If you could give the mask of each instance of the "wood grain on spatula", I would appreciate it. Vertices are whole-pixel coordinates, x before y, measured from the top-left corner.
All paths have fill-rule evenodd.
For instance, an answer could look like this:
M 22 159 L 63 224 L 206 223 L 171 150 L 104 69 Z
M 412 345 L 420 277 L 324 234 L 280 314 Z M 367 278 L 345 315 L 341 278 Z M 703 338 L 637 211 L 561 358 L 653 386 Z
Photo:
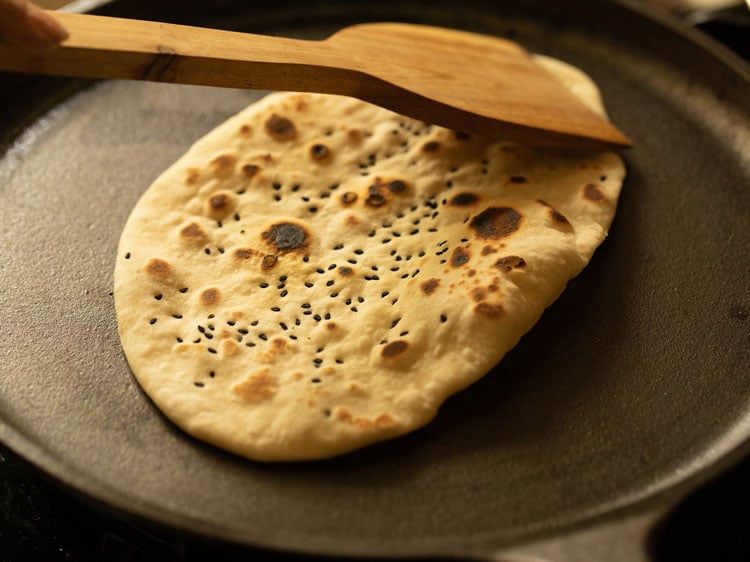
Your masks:
M 44 54 L 22 52 L 7 46 L 0 47 L 0 70 L 81 77 L 130 79 L 254 89 L 302 91 L 350 95 L 419 119 L 459 131 L 532 144 L 588 148 L 629 146 L 630 142 L 614 125 L 588 109 L 542 68 L 518 44 L 498 38 L 428 26 L 393 23 L 362 24 L 342 29 L 322 42 L 233 32 L 161 23 L 79 14 L 53 13 L 71 34 L 61 47 Z

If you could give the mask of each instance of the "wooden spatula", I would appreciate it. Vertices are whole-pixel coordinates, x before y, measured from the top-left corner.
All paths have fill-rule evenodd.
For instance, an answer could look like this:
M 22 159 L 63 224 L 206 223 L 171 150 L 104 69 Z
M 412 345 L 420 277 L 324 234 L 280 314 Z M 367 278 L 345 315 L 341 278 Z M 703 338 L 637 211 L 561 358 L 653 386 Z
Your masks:
M 177 25 L 98 16 L 55 12 L 54 16 L 70 31 L 70 37 L 58 48 L 44 55 L 24 53 L 5 46 L 0 47 L 0 70 L 93 78 L 118 78 L 268 90 L 305 91 L 342 94 L 356 97 L 413 117 L 459 131 L 533 144 L 589 148 L 629 146 L 629 140 L 613 125 L 590 110 L 533 61 L 527 52 L 513 42 L 471 33 L 419 25 L 383 23 L 357 25 L 343 29 L 321 42 L 239 33 Z

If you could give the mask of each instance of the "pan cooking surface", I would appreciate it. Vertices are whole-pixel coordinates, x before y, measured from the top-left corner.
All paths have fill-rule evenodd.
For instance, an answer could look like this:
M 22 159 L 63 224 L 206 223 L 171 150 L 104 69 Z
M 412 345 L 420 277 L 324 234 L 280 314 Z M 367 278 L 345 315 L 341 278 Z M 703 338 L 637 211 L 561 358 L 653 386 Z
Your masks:
M 566 25 L 513 13 L 488 15 L 475 6 L 459 13 L 434 2 L 428 10 L 382 5 L 366 16 L 366 8 L 307 7 L 304 21 L 296 10 L 255 15 L 247 30 L 319 37 L 341 26 L 365 19 L 416 21 L 511 36 L 529 48 L 579 65 L 599 83 L 612 118 L 636 143 L 624 154 L 629 174 L 611 233 L 588 267 L 492 373 L 445 404 L 434 423 L 413 434 L 336 459 L 313 463 L 266 465 L 246 461 L 191 439 L 164 419 L 137 386 L 119 348 L 112 294 L 112 273 L 119 234 L 133 205 L 152 180 L 202 135 L 262 94 L 254 92 L 128 82 L 95 83 L 52 105 L 41 80 L 25 86 L 49 110 L 4 134 L 7 150 L 0 157 L 0 206 L 3 250 L 0 319 L 4 328 L 0 372 L 0 436 L 12 447 L 62 481 L 109 505 L 190 530 L 252 544 L 329 553 L 425 554 L 507 544 L 535 532 L 613 510 L 653 494 L 703 470 L 744 443 L 750 433 L 748 254 L 750 150 L 747 110 L 727 92 L 749 85 L 732 75 L 724 81 L 695 74 L 665 53 L 662 57 L 600 27 Z

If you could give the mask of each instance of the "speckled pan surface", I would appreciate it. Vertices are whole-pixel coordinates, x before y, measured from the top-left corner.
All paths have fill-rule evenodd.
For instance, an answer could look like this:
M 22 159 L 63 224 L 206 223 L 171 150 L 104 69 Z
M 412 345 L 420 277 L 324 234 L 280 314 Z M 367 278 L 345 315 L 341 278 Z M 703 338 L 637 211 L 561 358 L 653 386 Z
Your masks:
M 707 43 L 680 34 L 618 4 L 598 1 L 557 4 L 539 1 L 496 4 L 491 2 L 369 3 L 283 3 L 188 2 L 166 16 L 146 2 L 115 2 L 109 13 L 176 20 L 298 36 L 318 36 L 358 20 L 397 20 L 444 25 L 512 37 L 530 48 L 576 64 L 598 81 L 612 117 L 637 144 L 623 155 L 629 172 L 611 233 L 590 264 L 536 326 L 488 377 L 448 401 L 433 424 L 411 435 L 327 462 L 268 466 L 246 461 L 190 439 L 163 418 L 136 385 L 119 348 L 112 297 L 112 274 L 119 235 L 132 206 L 150 182 L 200 136 L 259 96 L 254 92 L 107 81 L 80 89 L 64 81 L 3 79 L 0 94 L 7 100 L 1 113 L 0 208 L 2 229 L 0 431 L 3 441 L 62 482 L 108 505 L 188 530 L 250 544 L 329 554 L 403 555 L 489 551 L 529 536 L 620 508 L 672 488 L 693 485 L 724 463 L 748 451 L 750 412 L 748 257 L 750 153 L 748 70 Z

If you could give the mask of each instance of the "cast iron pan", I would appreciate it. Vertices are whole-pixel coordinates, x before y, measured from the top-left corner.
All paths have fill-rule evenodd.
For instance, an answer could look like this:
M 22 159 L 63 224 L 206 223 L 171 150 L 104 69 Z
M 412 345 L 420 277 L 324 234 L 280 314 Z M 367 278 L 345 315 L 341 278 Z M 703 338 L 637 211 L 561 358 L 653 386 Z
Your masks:
M 260 95 L 253 92 L 126 82 L 97 83 L 4 76 L 0 173 L 1 282 L 0 309 L 0 439 L 54 478 L 101 504 L 187 531 L 244 544 L 328 555 L 413 556 L 468 554 L 487 557 L 504 548 L 644 506 L 670 502 L 750 451 L 749 293 L 750 203 L 750 75 L 745 65 L 714 44 L 622 2 L 582 1 L 452 2 L 185 2 L 155 3 L 122 0 L 99 9 L 104 13 L 318 38 L 343 25 L 366 20 L 402 20 L 454 27 L 514 38 L 529 48 L 578 64 L 599 82 L 612 118 L 636 143 L 625 155 L 628 171 L 621 204 L 609 237 L 589 265 L 523 340 L 489 375 L 445 404 L 434 423 L 411 435 L 332 460 L 300 464 L 263 465 L 235 457 L 191 439 L 164 419 L 134 382 L 118 343 L 112 295 L 112 273 L 119 233 L 135 201 L 152 180 L 200 136 Z

